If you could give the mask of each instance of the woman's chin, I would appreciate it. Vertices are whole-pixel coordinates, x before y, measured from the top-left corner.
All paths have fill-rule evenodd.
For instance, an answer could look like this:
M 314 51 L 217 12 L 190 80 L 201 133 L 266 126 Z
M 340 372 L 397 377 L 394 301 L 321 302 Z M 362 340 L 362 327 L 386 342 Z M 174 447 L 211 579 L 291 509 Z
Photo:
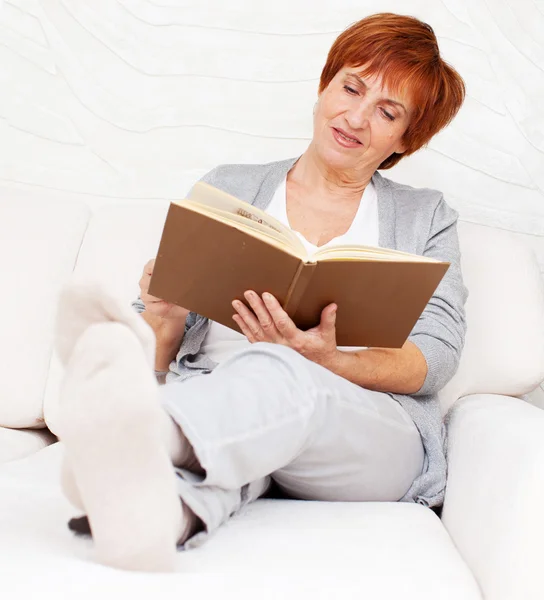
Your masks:
M 339 168 L 349 168 L 354 166 L 360 162 L 362 154 L 358 153 L 350 152 L 349 149 L 327 147 L 320 153 L 324 161 L 332 167 Z

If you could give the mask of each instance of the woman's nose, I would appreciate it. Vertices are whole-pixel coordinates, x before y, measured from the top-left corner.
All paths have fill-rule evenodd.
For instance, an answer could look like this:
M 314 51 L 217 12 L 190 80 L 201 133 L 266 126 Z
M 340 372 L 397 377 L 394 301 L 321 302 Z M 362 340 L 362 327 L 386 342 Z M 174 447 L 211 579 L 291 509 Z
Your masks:
M 366 128 L 369 124 L 372 108 L 369 103 L 363 102 L 356 108 L 350 110 L 346 115 L 346 119 L 348 124 L 353 130 Z

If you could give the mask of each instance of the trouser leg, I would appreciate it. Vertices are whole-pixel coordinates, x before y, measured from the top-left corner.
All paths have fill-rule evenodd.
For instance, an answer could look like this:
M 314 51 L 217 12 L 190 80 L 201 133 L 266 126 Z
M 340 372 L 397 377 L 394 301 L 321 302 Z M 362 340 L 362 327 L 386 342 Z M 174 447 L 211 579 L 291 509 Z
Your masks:
M 402 497 L 423 467 L 423 449 L 417 428 L 399 404 L 390 395 L 365 390 L 306 359 L 292 349 L 274 344 L 258 343 L 232 357 L 217 367 L 212 374 L 162 386 L 161 393 L 162 405 L 180 427 L 192 446 L 205 474 L 200 476 L 178 468 L 180 496 L 211 531 L 247 502 L 256 499 L 267 489 L 270 475 L 286 492 L 300 498 L 345 501 L 383 500 L 396 501 Z

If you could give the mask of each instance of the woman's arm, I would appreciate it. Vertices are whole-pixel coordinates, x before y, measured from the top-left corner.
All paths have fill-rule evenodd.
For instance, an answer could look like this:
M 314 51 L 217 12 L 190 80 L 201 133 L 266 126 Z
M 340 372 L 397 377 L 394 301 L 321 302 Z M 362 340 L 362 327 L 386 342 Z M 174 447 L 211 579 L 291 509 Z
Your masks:
M 422 388 L 427 374 L 427 364 L 424 356 L 417 346 L 408 340 L 401 349 L 391 349 L 373 348 L 352 352 L 339 350 L 334 359 L 328 364 L 323 365 L 333 372 L 364 388 L 376 391 L 404 394 L 414 394 Z
M 374 348 L 350 353 L 339 351 L 331 360 L 327 368 L 353 382 L 366 388 L 380 391 L 420 396 L 434 394 L 444 387 L 457 370 L 465 338 L 466 326 L 464 306 L 469 293 L 464 285 L 461 271 L 457 224 L 458 214 L 441 197 L 434 212 L 430 231 L 423 255 L 449 262 L 449 268 L 413 329 L 402 349 L 382 349 Z
M 145 265 L 139 282 L 140 292 L 138 299 L 132 302 L 132 306 L 152 328 L 156 338 L 155 353 L 155 372 L 168 372 L 170 363 L 176 355 L 180 347 L 185 333 L 187 317 L 189 313 L 187 309 L 180 307 L 149 294 L 149 287 L 156 259 L 151 259 Z
M 335 324 L 335 307 L 333 303 L 323 309 L 319 325 L 307 331 L 298 329 L 276 299 L 265 293 L 262 298 L 251 289 L 244 293 L 252 311 L 239 301 L 233 301 L 233 308 L 239 313 L 233 317 L 250 342 L 269 342 L 287 345 L 308 358 L 358 385 L 372 390 L 416 396 L 435 395 L 451 378 L 457 369 L 465 339 L 466 325 L 464 305 L 469 294 L 463 283 L 460 265 L 460 255 L 456 224 L 458 214 L 440 198 L 434 213 L 423 255 L 449 262 L 450 266 L 401 349 L 372 348 L 358 351 L 341 351 L 336 347 Z
M 335 318 L 336 310 L 334 302 L 323 309 L 319 326 L 306 331 L 301 331 L 283 309 L 277 300 L 265 292 L 262 298 L 250 289 L 244 294 L 254 312 L 239 301 L 233 301 L 233 308 L 239 313 L 233 317 L 251 343 L 263 341 L 283 344 L 292 348 L 307 358 L 349 380 L 368 389 L 405 394 L 413 394 L 421 388 L 426 378 L 427 364 L 425 357 L 416 345 L 407 340 L 402 349 L 387 349 L 375 348 L 357 351 L 340 351 L 336 345 Z

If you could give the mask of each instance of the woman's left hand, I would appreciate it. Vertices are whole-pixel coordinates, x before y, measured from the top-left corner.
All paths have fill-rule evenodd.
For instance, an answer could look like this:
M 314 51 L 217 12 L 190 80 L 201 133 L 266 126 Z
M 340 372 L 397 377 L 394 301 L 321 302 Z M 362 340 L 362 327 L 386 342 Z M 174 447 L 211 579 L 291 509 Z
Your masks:
M 251 343 L 262 342 L 269 342 L 289 346 L 310 360 L 326 367 L 333 362 L 338 352 L 336 344 L 336 304 L 330 304 L 323 309 L 319 325 L 306 331 L 299 330 L 292 320 L 284 310 L 274 296 L 268 293 L 263 293 L 262 298 L 255 292 L 248 290 L 243 294 L 253 310 L 253 314 L 241 301 L 234 300 L 232 304 L 237 313 L 233 318 L 247 338 Z

